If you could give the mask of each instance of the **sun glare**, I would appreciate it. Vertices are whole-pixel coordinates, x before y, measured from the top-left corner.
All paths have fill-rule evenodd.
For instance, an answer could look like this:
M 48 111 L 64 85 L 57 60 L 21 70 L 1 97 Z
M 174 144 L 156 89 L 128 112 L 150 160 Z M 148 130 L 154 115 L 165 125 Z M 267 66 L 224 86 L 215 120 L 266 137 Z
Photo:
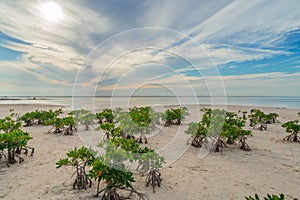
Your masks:
M 57 4 L 53 2 L 47 2 L 42 4 L 39 9 L 42 14 L 46 20 L 56 22 L 63 19 L 63 13 L 60 6 Z

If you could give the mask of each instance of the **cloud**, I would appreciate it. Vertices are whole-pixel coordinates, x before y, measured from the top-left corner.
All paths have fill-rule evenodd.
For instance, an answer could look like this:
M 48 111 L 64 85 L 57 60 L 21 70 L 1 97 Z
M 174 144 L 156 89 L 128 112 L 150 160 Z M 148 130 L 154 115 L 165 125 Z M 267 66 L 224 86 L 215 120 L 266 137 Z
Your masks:
M 184 3 L 180 1 L 145 1 L 139 2 L 105 1 L 57 1 L 64 14 L 63 20 L 56 22 L 46 21 L 39 9 L 45 1 L 24 1 L 18 0 L 13 2 L 6 1 L 1 4 L 0 14 L 1 24 L 0 45 L 5 48 L 17 52 L 21 52 L 18 60 L 0 62 L 0 69 L 8 67 L 13 69 L 0 72 L 1 81 L 11 87 L 14 78 L 19 78 L 16 87 L 30 77 L 32 83 L 47 85 L 51 88 L 60 85 L 67 91 L 71 91 L 77 74 L 78 87 L 105 90 L 110 90 L 116 87 L 127 89 L 140 87 L 144 82 L 169 85 L 171 87 L 185 88 L 180 86 L 183 80 L 199 89 L 211 82 L 203 82 L 215 79 L 220 80 L 220 70 L 228 72 L 222 77 L 227 86 L 239 88 L 239 84 L 254 80 L 266 83 L 281 79 L 293 81 L 298 75 L 294 67 L 294 75 L 287 73 L 288 69 L 284 67 L 281 71 L 268 69 L 268 63 L 264 63 L 265 60 L 284 56 L 288 57 L 289 66 L 298 66 L 294 51 L 290 46 L 293 41 L 287 42 L 290 33 L 296 34 L 300 27 L 299 1 L 275 1 L 271 3 L 263 1 L 201 1 L 191 0 Z M 262 61 L 255 66 L 264 68 L 266 73 L 250 74 L 237 66 L 254 61 Z M 26 77 L 11 74 L 5 78 L 5 74 L 14 73 L 18 70 L 26 75 Z M 156 63 L 160 67 L 148 68 L 140 67 L 145 65 L 152 66 Z M 231 70 L 240 70 L 240 76 L 233 75 Z M 278 65 L 286 61 L 275 60 Z M 166 70 L 163 66 L 167 66 L 170 70 Z M 129 31 L 132 27 L 137 29 Z

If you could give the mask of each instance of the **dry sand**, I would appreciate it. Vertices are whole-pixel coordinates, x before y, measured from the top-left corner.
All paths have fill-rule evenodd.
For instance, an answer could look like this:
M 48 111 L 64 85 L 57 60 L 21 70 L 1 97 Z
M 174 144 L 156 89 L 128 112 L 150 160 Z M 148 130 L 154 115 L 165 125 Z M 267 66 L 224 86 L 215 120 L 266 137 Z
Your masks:
M 246 140 L 253 151 L 247 152 L 241 151 L 236 144 L 224 149 L 222 153 L 211 153 L 203 158 L 199 158 L 199 148 L 187 147 L 185 143 L 187 136 L 183 133 L 189 121 L 198 121 L 200 115 L 198 106 L 187 106 L 191 115 L 184 120 L 183 126 L 163 127 L 149 138 L 149 145 L 157 149 L 165 155 L 170 163 L 161 170 L 163 180 L 161 188 L 157 189 L 157 193 L 152 193 L 152 189 L 145 187 L 144 178 L 136 172 L 136 181 L 133 186 L 139 191 L 144 192 L 151 200 L 170 199 L 184 199 L 188 200 L 209 199 L 242 199 L 247 196 L 256 194 L 263 195 L 270 193 L 277 194 L 284 192 L 288 198 L 300 198 L 300 144 L 285 142 L 281 140 L 286 134 L 280 123 L 270 124 L 267 131 L 253 130 L 253 137 Z M 70 178 L 74 170 L 68 167 L 56 169 L 55 163 L 61 158 L 65 158 L 65 153 L 76 146 L 80 147 L 89 143 L 88 138 L 94 139 L 94 135 L 99 135 L 99 142 L 102 138 L 100 134 L 92 131 L 86 132 L 80 131 L 72 136 L 45 134 L 51 127 L 35 126 L 31 127 L 24 127 L 24 130 L 29 131 L 33 137 L 29 144 L 36 149 L 33 157 L 25 157 L 25 162 L 7 168 L 4 162 L 0 160 L 0 199 L 20 199 L 24 200 L 39 199 L 96 199 L 92 196 L 96 193 L 96 183 L 86 191 L 78 191 L 72 189 L 73 178 Z M 58 106 L 38 105 L 0 105 L 0 118 L 4 117 L 10 108 L 21 114 L 36 109 L 41 110 L 56 109 Z M 259 108 L 266 112 L 278 112 L 280 122 L 296 119 L 299 109 L 271 108 Z M 238 106 L 229 106 L 225 109 L 232 111 L 250 110 L 250 107 Z M 83 134 L 87 134 L 86 141 L 79 139 Z M 65 106 L 65 110 L 71 109 Z M 176 157 L 180 157 L 172 162 Z

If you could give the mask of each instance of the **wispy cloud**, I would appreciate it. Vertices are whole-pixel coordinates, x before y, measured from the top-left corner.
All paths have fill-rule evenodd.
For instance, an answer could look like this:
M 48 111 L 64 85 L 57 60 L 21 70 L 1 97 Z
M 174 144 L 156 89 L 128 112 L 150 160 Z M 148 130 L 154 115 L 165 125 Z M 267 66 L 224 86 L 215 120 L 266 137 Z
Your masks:
M 111 90 L 115 88 L 126 91 L 150 84 L 146 87 L 156 89 L 159 84 L 181 90 L 189 86 L 196 87 L 198 92 L 202 86 L 205 90 L 208 79 L 217 78 L 225 82 L 226 90 L 234 89 L 235 93 L 244 92 L 242 83 L 247 89 L 249 85 L 268 84 L 270 88 L 276 88 L 282 79 L 290 83 L 289 87 L 296 88 L 295 77 L 299 77 L 297 59 L 297 54 L 300 47 L 292 41 L 297 39 L 290 34 L 299 35 L 300 26 L 299 1 L 275 1 L 271 3 L 264 1 L 201 1 L 193 0 L 185 2 L 179 1 L 144 1 L 140 2 L 106 1 L 56 1 L 63 13 L 63 20 L 56 22 L 50 22 L 45 19 L 39 9 L 41 5 L 48 1 L 25 1 L 18 0 L 2 2 L 0 12 L 0 47 L 19 53 L 16 60 L 1 60 L 0 64 L 2 85 L 9 88 L 17 94 L 20 90 L 14 90 L 24 82 L 25 87 L 39 84 L 50 90 L 59 85 L 70 94 L 77 74 L 78 87 L 102 90 Z M 277 64 L 283 66 L 281 70 L 269 68 Z M 252 70 L 243 70 L 242 64 L 247 64 Z M 7 90 L 0 90 L 0 94 L 6 94 Z M 234 74 L 233 70 L 239 71 L 239 75 Z M 256 68 L 262 70 L 254 74 Z M 133 28 L 138 28 L 128 32 L 125 31 Z M 157 28 L 142 28 L 144 27 L 159 27 Z M 256 63 L 251 67 L 251 62 Z M 280 60 L 283 56 L 286 60 Z

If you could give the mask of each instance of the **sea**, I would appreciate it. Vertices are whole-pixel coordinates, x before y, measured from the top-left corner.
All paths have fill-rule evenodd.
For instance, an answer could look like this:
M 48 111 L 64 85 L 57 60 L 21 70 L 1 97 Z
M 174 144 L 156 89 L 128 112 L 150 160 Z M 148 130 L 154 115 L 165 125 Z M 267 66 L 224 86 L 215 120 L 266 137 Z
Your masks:
M 139 96 L 127 97 L 123 96 L 105 97 L 101 96 L 91 97 L 84 96 L 79 97 L 65 96 L 36 96 L 34 97 L 30 96 L 26 96 L 0 97 L 0 104 L 45 104 L 58 105 L 69 106 L 74 109 L 81 108 L 95 108 L 102 109 L 106 107 L 121 107 L 144 106 L 155 106 L 178 105 L 234 105 L 264 107 L 294 108 L 300 108 L 300 96 L 229 96 L 223 97 L 219 96 L 215 97 L 207 96 L 179 96 L 175 97 L 165 96 Z

